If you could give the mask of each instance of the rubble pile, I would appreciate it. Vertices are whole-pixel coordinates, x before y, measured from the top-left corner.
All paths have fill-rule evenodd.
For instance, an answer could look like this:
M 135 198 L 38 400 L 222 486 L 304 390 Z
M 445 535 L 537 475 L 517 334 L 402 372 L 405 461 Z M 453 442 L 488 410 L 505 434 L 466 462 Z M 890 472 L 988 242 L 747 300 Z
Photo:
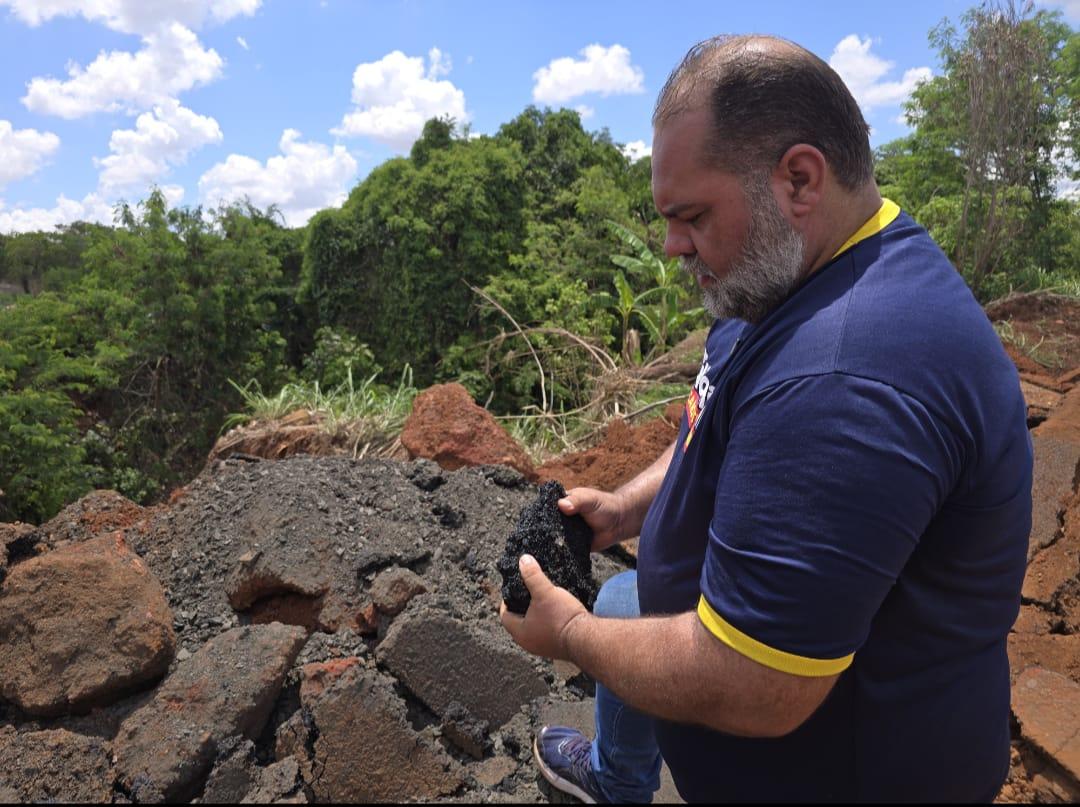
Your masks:
M 11 526 L 7 573 L 0 590 L 0 744 L 9 763 L 0 769 L 0 795 L 11 801 L 61 800 L 135 802 L 483 800 L 546 801 L 528 758 L 541 701 L 587 702 L 589 684 L 575 672 L 532 657 L 514 645 L 497 620 L 501 580 L 496 563 L 523 507 L 535 498 L 537 489 L 511 468 L 484 466 L 448 472 L 432 462 L 297 456 L 278 461 L 216 460 L 168 506 L 143 509 L 106 492 L 93 494 L 40 527 Z M 598 581 L 625 568 L 610 558 L 593 564 Z

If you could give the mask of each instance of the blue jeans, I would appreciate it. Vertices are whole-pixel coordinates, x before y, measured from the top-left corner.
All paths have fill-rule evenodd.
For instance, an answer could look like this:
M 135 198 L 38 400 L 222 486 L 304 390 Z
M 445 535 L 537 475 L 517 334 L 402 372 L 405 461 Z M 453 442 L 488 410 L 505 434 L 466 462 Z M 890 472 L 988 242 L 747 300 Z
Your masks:
M 596 735 L 592 747 L 592 765 L 599 784 L 610 801 L 624 803 L 650 803 L 660 784 L 661 757 L 655 736 L 653 718 L 626 705 L 613 693 L 598 683 L 596 687 L 595 710 Z M 609 579 L 600 589 L 593 610 L 596 616 L 611 618 L 632 618 L 640 616 L 636 571 L 628 571 Z

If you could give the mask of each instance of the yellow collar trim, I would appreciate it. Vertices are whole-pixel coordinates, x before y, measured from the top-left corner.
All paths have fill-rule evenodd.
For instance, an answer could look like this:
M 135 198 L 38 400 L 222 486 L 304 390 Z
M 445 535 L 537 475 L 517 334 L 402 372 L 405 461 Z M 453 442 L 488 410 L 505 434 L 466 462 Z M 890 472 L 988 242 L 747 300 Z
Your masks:
M 861 241 L 881 231 L 895 220 L 900 212 L 900 207 L 892 201 L 886 198 L 877 212 L 866 221 L 839 249 L 830 260 L 834 259 Z

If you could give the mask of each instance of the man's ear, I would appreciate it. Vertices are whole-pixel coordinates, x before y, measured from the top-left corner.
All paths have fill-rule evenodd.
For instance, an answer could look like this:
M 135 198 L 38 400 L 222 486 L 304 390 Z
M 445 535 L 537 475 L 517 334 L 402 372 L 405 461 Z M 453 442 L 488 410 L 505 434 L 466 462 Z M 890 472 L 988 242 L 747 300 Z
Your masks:
M 801 143 L 789 148 L 780 159 L 773 171 L 773 181 L 780 191 L 778 201 L 782 210 L 793 222 L 809 216 L 821 201 L 828 170 L 824 155 L 812 145 Z

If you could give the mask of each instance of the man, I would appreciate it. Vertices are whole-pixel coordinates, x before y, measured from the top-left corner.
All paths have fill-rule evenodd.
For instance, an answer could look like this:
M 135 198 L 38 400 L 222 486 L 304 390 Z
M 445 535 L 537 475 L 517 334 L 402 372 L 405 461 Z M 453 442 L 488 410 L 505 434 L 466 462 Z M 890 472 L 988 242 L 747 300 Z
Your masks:
M 531 557 L 520 564 L 533 598 L 524 618 L 504 611 L 502 621 L 519 645 L 540 656 L 570 660 L 598 681 L 596 742 L 566 728 L 544 727 L 534 746 L 539 768 L 555 786 L 589 801 L 650 801 L 662 755 L 686 800 L 891 800 L 991 801 L 1004 780 L 1009 760 L 1007 633 L 1018 611 L 1030 521 L 1031 450 L 1017 375 L 975 299 L 929 236 L 876 189 L 867 127 L 850 93 L 828 64 L 791 43 L 763 36 L 712 39 L 692 49 L 662 90 L 654 117 L 653 189 L 656 206 L 669 223 L 665 250 L 696 276 L 715 322 L 676 442 L 651 468 L 614 494 L 574 488 L 559 506 L 592 524 L 597 551 L 641 532 L 638 569 L 605 584 L 593 613 L 549 582 Z

